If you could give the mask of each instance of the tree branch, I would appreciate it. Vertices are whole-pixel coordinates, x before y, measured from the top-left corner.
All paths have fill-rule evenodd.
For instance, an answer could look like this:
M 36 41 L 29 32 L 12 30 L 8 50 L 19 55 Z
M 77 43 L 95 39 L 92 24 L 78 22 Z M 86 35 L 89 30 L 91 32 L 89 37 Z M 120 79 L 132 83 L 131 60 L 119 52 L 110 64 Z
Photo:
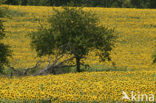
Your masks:
M 40 60 L 35 64 L 37 65 L 30 67 L 32 68 L 27 68 L 25 69 L 23 74 L 26 75 L 27 75 L 27 72 L 32 69 L 35 68 L 37 68 L 40 64 L 41 63 L 46 62 L 44 61 L 40 61 Z
M 54 68 L 67 67 L 66 65 L 62 66 L 61 67 L 62 64 L 75 58 L 75 56 L 72 57 L 67 59 L 60 62 L 56 64 L 57 63 L 54 63 L 51 65 L 42 70 L 37 74 L 36 74 L 33 76 L 40 75 L 41 75 L 48 72 L 53 73 Z M 70 66 L 69 65 L 69 67 L 70 67 Z M 73 67 L 73 66 L 72 65 L 72 67 Z
M 12 70 L 14 71 L 12 72 L 11 73 L 11 78 L 13 76 L 13 72 L 19 75 L 20 76 L 24 75 L 22 76 L 27 75 L 28 71 L 34 68 L 37 68 L 40 64 L 41 63 L 46 62 L 44 61 L 40 61 L 40 60 L 35 64 L 36 65 L 25 69 L 24 70 L 24 71 L 17 70 L 13 67 L 9 65 L 7 66 Z

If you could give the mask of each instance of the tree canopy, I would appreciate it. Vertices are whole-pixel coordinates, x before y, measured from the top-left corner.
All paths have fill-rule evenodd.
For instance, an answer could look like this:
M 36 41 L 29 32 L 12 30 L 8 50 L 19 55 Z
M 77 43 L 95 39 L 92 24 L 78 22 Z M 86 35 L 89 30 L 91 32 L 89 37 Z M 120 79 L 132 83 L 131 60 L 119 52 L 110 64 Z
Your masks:
M 3 0 L 1 1 L 5 1 L 6 4 L 17 5 L 36 5 L 51 6 L 64 6 L 71 2 L 74 2 L 76 6 L 77 5 L 80 5 L 96 7 L 113 7 L 134 8 L 156 8 L 156 0 Z
M 12 52 L 9 50 L 9 46 L 7 45 L 6 45 L 0 41 L 0 73 L 2 73 L 4 66 L 4 65 L 8 64 L 8 56 L 12 56 L 9 54 Z M 0 40 L 1 40 L 5 37 L 4 28 L 4 27 L 1 20 L 0 21 Z
M 50 27 L 48 28 L 43 28 L 45 27 L 40 28 L 37 32 L 32 32 L 31 35 L 31 44 L 33 48 L 37 51 L 38 55 L 38 56 L 51 55 L 51 54 L 58 55 L 53 51 L 58 50 L 60 55 L 63 54 L 68 54 L 72 56 L 76 59 L 76 61 L 77 71 L 80 72 L 81 59 L 87 56 L 90 51 L 96 49 L 97 49 L 96 55 L 97 54 L 101 59 L 101 60 L 105 61 L 106 59 L 111 60 L 110 56 L 109 54 L 115 41 L 114 30 L 109 29 L 101 25 L 100 26 L 99 20 L 95 15 L 90 12 L 85 12 L 82 8 L 72 7 L 63 7 L 62 10 L 56 10 L 55 8 L 54 12 L 55 12 L 53 16 L 49 18 Z

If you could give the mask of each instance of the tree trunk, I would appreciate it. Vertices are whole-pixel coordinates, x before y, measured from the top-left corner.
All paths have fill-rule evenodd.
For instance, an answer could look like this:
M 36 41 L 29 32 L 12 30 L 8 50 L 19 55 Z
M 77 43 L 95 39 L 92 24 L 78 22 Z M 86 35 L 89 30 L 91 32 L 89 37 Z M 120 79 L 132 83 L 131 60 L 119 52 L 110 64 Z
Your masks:
M 77 72 L 81 72 L 80 67 L 80 57 L 76 57 L 76 62 Z
M 52 68 L 51 71 L 51 73 L 55 75 L 56 73 L 55 72 L 55 68 Z

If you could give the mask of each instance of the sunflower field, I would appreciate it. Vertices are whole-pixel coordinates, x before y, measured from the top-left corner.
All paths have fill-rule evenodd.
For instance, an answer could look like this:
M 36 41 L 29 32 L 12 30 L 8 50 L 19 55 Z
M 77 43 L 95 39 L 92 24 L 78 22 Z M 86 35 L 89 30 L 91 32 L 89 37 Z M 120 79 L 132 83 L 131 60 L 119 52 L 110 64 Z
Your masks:
M 97 103 L 128 102 L 122 99 L 123 91 L 127 92 L 127 94 L 131 97 L 131 91 L 134 91 L 136 95 L 136 98 L 131 98 L 130 102 L 134 99 L 134 101 L 145 101 L 152 102 L 156 101 L 156 65 L 152 63 L 153 61 L 152 55 L 156 47 L 156 9 L 147 9 L 113 8 L 85 7 L 84 10 L 94 12 L 100 19 L 100 23 L 105 26 L 109 28 L 114 28 L 118 37 L 117 42 L 111 53 L 112 60 L 115 64 L 115 69 L 108 71 L 104 71 L 108 68 L 112 68 L 112 63 L 108 61 L 104 62 L 99 62 L 99 58 L 92 52 L 87 56 L 89 57 L 83 61 L 86 63 L 92 65 L 93 71 L 101 71 L 99 72 L 91 72 L 73 73 L 57 75 L 35 76 L 20 77 L 8 78 L 1 76 L 0 79 L 0 102 L 5 103 L 19 103 L 31 101 L 31 103 L 45 102 L 48 103 L 51 101 L 55 103 L 69 102 L 74 103 Z M 5 18 L 1 18 L 4 22 L 5 29 L 7 36 L 3 41 L 6 44 L 10 45 L 13 52 L 12 58 L 9 58 L 10 64 L 18 69 L 28 68 L 34 65 L 38 59 L 46 60 L 49 58 L 47 57 L 38 58 L 36 52 L 31 48 L 30 43 L 30 39 L 28 35 L 31 31 L 37 30 L 40 25 L 48 25 L 48 19 L 53 13 L 53 8 L 60 9 L 60 7 L 32 6 L 16 6 L 4 5 L 2 6 L 8 9 L 8 13 Z M 144 94 L 147 94 L 142 98 Z M 152 98 L 153 95 L 155 98 Z

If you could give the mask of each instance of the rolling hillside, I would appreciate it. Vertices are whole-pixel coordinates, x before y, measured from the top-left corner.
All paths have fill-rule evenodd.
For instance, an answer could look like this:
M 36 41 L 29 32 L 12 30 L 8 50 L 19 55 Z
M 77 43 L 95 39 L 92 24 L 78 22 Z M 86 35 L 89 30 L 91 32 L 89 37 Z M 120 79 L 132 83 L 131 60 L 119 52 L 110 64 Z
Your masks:
M 109 68 L 112 68 L 112 62 L 107 61 L 104 63 L 99 62 L 97 57 L 95 55 L 92 51 L 84 61 L 92 66 L 92 71 L 102 71 L 100 72 L 93 72 L 71 73 L 59 75 L 33 76 L 19 77 L 9 78 L 0 76 L 0 102 L 3 103 L 51 103 L 51 101 L 55 103 L 98 103 L 116 103 L 137 101 L 152 102 L 156 101 L 152 96 L 156 96 L 156 64 L 152 64 L 152 55 L 156 46 L 156 21 L 156 9 L 146 9 L 104 8 L 83 8 L 87 11 L 91 11 L 95 13 L 100 19 L 101 25 L 104 25 L 109 28 L 115 28 L 116 34 L 118 37 L 117 43 L 115 47 L 111 53 L 112 60 L 115 64 L 116 68 L 111 71 L 105 71 Z M 13 52 L 13 58 L 9 59 L 12 67 L 13 66 L 17 69 L 21 69 L 33 66 L 40 58 L 36 57 L 36 52 L 31 49 L 30 44 L 30 39 L 28 35 L 31 31 L 35 31 L 41 24 L 48 28 L 48 22 L 47 20 L 49 16 L 53 15 L 52 7 L 36 6 L 12 6 L 4 5 L 9 11 L 6 18 L 3 18 L 6 31 L 7 35 L 3 42 L 10 45 Z M 130 100 L 126 99 L 122 100 L 123 95 L 123 91 L 129 95 Z M 133 93 L 136 94 L 136 100 L 131 96 Z M 47 57 L 43 57 L 40 59 L 47 59 Z M 60 7 L 55 7 L 56 9 L 60 9 Z
M 155 70 L 156 66 L 155 65 L 151 65 L 152 63 L 152 57 L 151 57 L 154 51 L 156 40 L 156 23 L 153 21 L 156 21 L 156 11 L 154 8 L 153 10 L 147 9 L 127 9 L 121 8 L 123 9 L 117 8 L 83 8 L 87 11 L 91 11 L 97 15 L 100 19 L 101 21 L 101 25 L 104 25 L 109 28 L 115 28 L 117 34 L 115 34 L 119 37 L 116 46 L 111 53 L 112 61 L 115 62 L 116 66 L 118 69 L 123 68 L 121 69 L 136 70 Z M 34 6 L 7 6 L 9 9 L 9 16 L 6 20 L 5 24 L 7 33 L 7 38 L 4 42 L 7 44 L 11 45 L 14 54 L 12 59 L 10 59 L 11 63 L 11 65 L 16 67 L 17 68 L 24 68 L 29 67 L 35 64 L 37 59 L 39 58 L 34 58 L 36 57 L 36 53 L 31 49 L 30 44 L 30 40 L 28 36 L 27 35 L 32 31 L 36 30 L 40 25 L 41 24 L 45 26 L 47 26 L 48 25 L 47 18 L 51 15 L 53 14 L 52 7 Z M 99 64 L 98 59 L 94 54 L 94 52 L 92 52 L 85 61 L 86 62 L 97 67 L 94 65 L 102 65 L 100 66 L 103 70 L 103 67 L 112 67 L 111 63 L 100 63 Z M 60 9 L 59 6 L 58 9 Z

